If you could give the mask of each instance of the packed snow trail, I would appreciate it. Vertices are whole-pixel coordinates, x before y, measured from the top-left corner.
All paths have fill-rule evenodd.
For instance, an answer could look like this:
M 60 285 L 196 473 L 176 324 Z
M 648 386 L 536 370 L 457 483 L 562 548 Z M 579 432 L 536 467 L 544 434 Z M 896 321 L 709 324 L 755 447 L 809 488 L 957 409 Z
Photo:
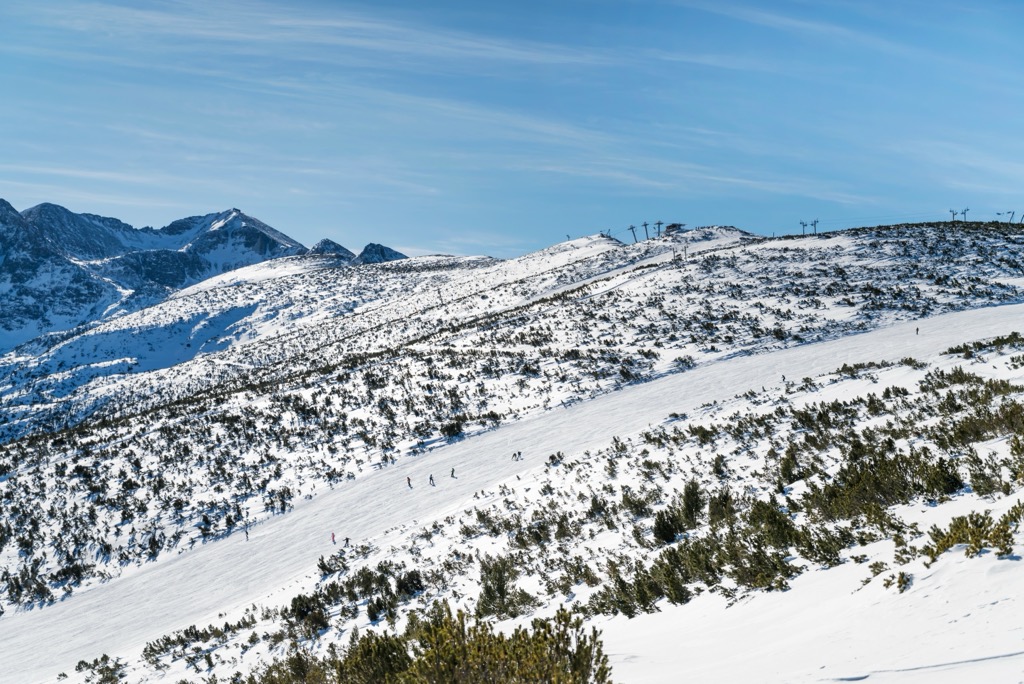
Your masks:
M 736 357 L 638 385 L 495 429 L 423 455 L 401 458 L 397 465 L 363 475 L 313 499 L 297 502 L 295 510 L 251 528 L 249 542 L 240 531 L 230 537 L 141 567 L 107 583 L 75 592 L 70 598 L 43 609 L 19 612 L 0 617 L 0 642 L 3 646 L 0 682 L 53 681 L 59 672 L 73 672 L 76 662 L 106 653 L 112 657 L 137 655 L 146 642 L 193 624 L 201 626 L 237 618 L 244 607 L 273 598 L 276 606 L 290 599 L 289 589 L 315 572 L 317 558 L 337 550 L 328 540 L 332 530 L 356 543 L 372 540 L 396 525 L 437 518 L 480 503 L 472 494 L 540 466 L 549 454 L 560 451 L 570 456 L 607 446 L 613 436 L 627 437 L 665 419 L 670 412 L 688 412 L 705 403 L 779 383 L 783 375 L 794 380 L 831 371 L 846 363 L 932 356 L 963 342 L 1024 329 L 1024 304 L 961 312 L 910 322 L 825 343 L 809 344 L 768 354 Z M 509 457 L 516 451 L 524 452 L 522 462 Z M 435 488 L 427 484 L 430 473 L 439 481 Z M 446 476 L 455 467 L 456 479 Z

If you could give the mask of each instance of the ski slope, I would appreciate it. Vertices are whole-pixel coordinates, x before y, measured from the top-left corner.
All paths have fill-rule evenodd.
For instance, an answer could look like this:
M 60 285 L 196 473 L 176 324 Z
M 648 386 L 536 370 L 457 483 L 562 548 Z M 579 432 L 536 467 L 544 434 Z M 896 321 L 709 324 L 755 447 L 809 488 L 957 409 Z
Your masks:
M 916 576 L 914 590 L 899 594 L 875 582 L 858 590 L 865 568 L 852 562 L 826 571 L 805 573 L 793 581 L 790 591 L 760 594 L 729 607 L 720 595 L 705 594 L 683 607 L 667 606 L 663 612 L 628 621 L 621 617 L 598 621 L 617 682 L 668 683 L 681 681 L 779 683 L 860 681 L 908 684 L 982 682 L 1020 682 L 1024 677 L 1024 632 L 1019 619 L 1024 606 L 1021 559 L 967 558 L 954 551 L 921 576 Z
M 248 542 L 242 533 L 135 569 L 112 581 L 76 592 L 69 598 L 44 609 L 7 613 L 0 622 L 0 642 L 3 646 L 0 682 L 52 682 L 60 672 L 73 673 L 76 662 L 101 655 L 137 657 L 146 642 L 187 626 L 231 619 L 252 603 L 286 599 L 314 576 L 317 557 L 331 553 L 330 534 L 372 544 L 393 527 L 459 510 L 472 502 L 474 494 L 541 467 L 548 454 L 560 451 L 571 456 L 606 445 L 613 436 L 631 435 L 664 420 L 669 412 L 686 412 L 751 389 L 831 371 L 846 363 L 932 356 L 958 343 L 1024 329 L 1024 304 L 950 314 L 898 325 L 834 341 L 792 348 L 761 356 L 737 356 L 523 420 L 374 471 L 309 500 L 297 502 L 294 511 L 252 528 Z M 1009 670 L 1024 663 L 1003 640 L 989 651 L 974 649 L 955 670 L 913 669 L 959 660 L 953 636 L 917 641 L 921 621 L 967 620 L 975 646 L 1014 627 L 1021 610 L 1013 593 L 1022 585 L 1017 572 L 987 573 L 983 564 L 970 568 L 994 588 L 963 599 L 941 597 L 923 614 L 919 597 L 900 597 L 906 612 L 862 598 L 853 600 L 825 585 L 841 581 L 844 568 L 799 578 L 787 594 L 764 595 L 724 611 L 719 597 L 703 596 L 691 605 L 628 621 L 622 618 L 600 621 L 616 681 L 678 681 L 691 666 L 695 681 L 839 681 L 870 676 L 872 681 L 933 681 L 943 672 L 953 672 L 959 679 L 989 676 L 1002 681 Z M 979 596 L 1000 606 L 975 618 L 953 614 Z M 796 635 L 779 629 L 780 623 L 803 626 Z M 917 657 L 901 660 L 895 656 L 912 647 Z M 511 461 L 513 451 L 523 451 L 524 461 Z M 438 485 L 426 484 L 432 473 Z

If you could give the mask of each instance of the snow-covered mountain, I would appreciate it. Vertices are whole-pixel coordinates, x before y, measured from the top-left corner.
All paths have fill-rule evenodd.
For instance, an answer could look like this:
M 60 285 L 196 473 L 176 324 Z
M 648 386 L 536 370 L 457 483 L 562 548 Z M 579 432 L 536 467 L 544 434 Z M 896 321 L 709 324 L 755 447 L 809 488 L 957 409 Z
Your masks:
M 136 229 L 116 219 L 75 213 L 54 204 L 42 204 L 19 213 L 8 203 L 0 199 L 0 284 L 5 296 L 0 302 L 0 353 L 44 333 L 64 331 L 155 304 L 177 290 L 231 270 L 282 257 L 308 253 L 338 255 L 359 264 L 361 259 L 403 259 L 403 255 L 371 243 L 360 257 L 327 240 L 310 250 L 286 235 L 237 209 L 178 220 L 161 229 Z
M 352 264 L 372 264 L 383 263 L 400 259 L 405 258 L 405 256 L 398 252 L 382 245 L 372 243 L 367 245 L 359 255 L 353 259 Z
M 352 255 L 325 249 L 245 266 L 191 285 L 150 306 L 20 348 L 0 359 L 0 640 L 7 656 L 0 670 L 14 681 L 85 680 L 111 668 L 133 681 L 230 676 L 285 657 L 313 668 L 358 633 L 402 629 L 441 600 L 509 629 L 568 606 L 603 630 L 615 681 L 675 681 L 691 667 L 697 679 L 783 681 L 1000 677 L 1019 670 L 1018 603 L 1024 404 L 1024 263 L 1018 259 L 1024 233 L 1007 225 L 950 223 L 865 229 L 771 240 L 726 227 L 701 228 L 627 245 L 603 236 L 580 238 L 511 260 L 432 256 L 350 267 Z M 730 642 L 731 615 L 741 616 L 743 637 Z
M 329 239 L 323 239 L 315 244 L 312 248 L 309 249 L 309 254 L 335 254 L 350 259 L 354 259 L 356 255 L 341 245 Z

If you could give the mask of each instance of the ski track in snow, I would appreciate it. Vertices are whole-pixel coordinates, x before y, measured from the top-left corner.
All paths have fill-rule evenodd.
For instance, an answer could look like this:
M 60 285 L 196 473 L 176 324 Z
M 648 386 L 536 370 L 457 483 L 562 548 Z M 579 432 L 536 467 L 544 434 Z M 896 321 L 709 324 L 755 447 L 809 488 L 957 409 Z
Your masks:
M 0 620 L 2 682 L 53 681 L 59 672 L 72 672 L 78 660 L 138 654 L 145 643 L 178 629 L 234 618 L 249 604 L 288 600 L 292 586 L 315 574 L 317 557 L 332 554 L 331 531 L 356 543 L 372 541 L 393 526 L 433 519 L 475 504 L 472 494 L 542 466 L 548 455 L 560 450 L 569 456 L 606 446 L 613 436 L 627 437 L 664 420 L 670 412 L 690 412 L 707 402 L 728 399 L 749 389 L 780 384 L 783 375 L 794 380 L 834 370 L 843 364 L 935 355 L 958 343 L 1024 329 L 1024 304 L 961 312 L 905 323 L 828 342 L 805 345 L 763 355 L 740 356 L 665 377 L 492 430 L 418 456 L 403 456 L 396 465 L 364 474 L 310 500 L 297 501 L 294 511 L 251 528 L 248 543 L 241 531 L 178 556 L 151 563 L 107 583 L 84 589 L 47 608 L 9 613 Z M 616 681 L 738 680 L 767 681 L 937 681 L 946 672 L 964 680 L 964 667 L 977 674 L 1024 668 L 1018 648 L 998 649 L 958 662 L 959 652 L 929 645 L 926 655 L 889 668 L 856 667 L 857 659 L 894 634 L 884 628 L 851 635 L 841 612 L 823 613 L 849 606 L 849 595 L 813 592 L 807 615 L 792 615 L 792 604 L 768 594 L 723 611 L 720 597 L 703 596 L 691 605 L 628 621 L 623 618 L 599 619 Z M 802 637 L 767 641 L 782 649 L 771 653 L 751 649 L 745 639 L 754 623 L 773 631 L 773 620 L 754 622 L 734 632 L 738 619 L 767 615 L 805 625 Z M 687 661 L 681 659 L 680 646 L 688 637 L 704 645 L 704 670 L 687 677 Z M 841 575 L 845 567 L 796 579 L 793 594 L 799 596 L 806 585 Z M 806 653 L 807 646 L 822 641 L 820 619 L 831 619 L 826 631 L 830 646 L 820 653 Z M 807 669 L 819 656 L 839 658 L 845 652 L 845 662 Z M 873 619 L 872 605 L 860 605 L 860 628 Z M 523 451 L 524 461 L 511 461 L 512 451 Z M 732 643 L 719 644 L 712 664 L 716 636 Z M 435 488 L 426 483 L 430 473 L 438 480 Z M 974 648 L 985 640 L 975 633 Z

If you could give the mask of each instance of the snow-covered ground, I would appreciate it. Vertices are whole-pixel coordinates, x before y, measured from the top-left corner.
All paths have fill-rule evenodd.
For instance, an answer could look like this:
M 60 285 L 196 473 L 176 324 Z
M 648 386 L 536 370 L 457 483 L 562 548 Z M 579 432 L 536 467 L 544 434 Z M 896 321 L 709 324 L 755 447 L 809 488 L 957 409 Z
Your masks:
M 4 682 L 53 681 L 59 672 L 71 674 L 77 661 L 107 654 L 134 660 L 146 642 L 183 627 L 237 618 L 248 605 L 281 602 L 314 580 L 310 571 L 318 556 L 331 553 L 330 532 L 373 545 L 395 526 L 443 518 L 473 503 L 473 494 L 537 474 L 545 455 L 559 451 L 573 458 L 606 445 L 614 437 L 633 436 L 672 412 L 688 412 L 764 385 L 778 385 L 782 378 L 828 373 L 844 363 L 933 357 L 956 343 L 1010 332 L 1024 324 L 1024 305 L 955 313 L 765 355 L 729 358 L 683 374 L 672 375 L 495 429 L 347 482 L 251 529 L 248 542 L 241 534 L 129 572 L 113 581 L 83 590 L 49 607 L 6 614 L 0 621 Z M 863 568 L 852 564 L 799 576 L 788 591 L 751 596 L 728 608 L 723 597 L 706 593 L 685 606 L 664 606 L 663 612 L 634 618 L 599 618 L 616 681 L 843 681 L 870 676 L 872 681 L 1015 680 L 1023 669 L 1018 596 L 1024 580 L 1018 561 L 997 560 L 991 555 L 981 559 L 942 561 L 902 595 L 872 585 L 860 589 Z M 514 450 L 525 453 L 522 462 L 507 458 Z M 437 478 L 437 487 L 426 484 L 430 473 Z
M 826 682 L 857 681 L 915 683 L 952 682 L 1018 682 L 1024 679 L 1024 636 L 1019 617 L 1023 608 L 1021 559 L 971 558 L 952 552 L 930 571 L 916 577 L 913 588 L 900 595 L 876 582 L 860 587 L 866 571 L 862 565 L 848 564 L 825 571 L 807 573 L 793 580 L 790 591 L 760 594 L 731 606 L 720 596 L 705 594 L 688 604 L 630 620 L 621 617 L 599 620 L 616 681 L 629 682 Z
M 401 628 L 408 614 L 438 600 L 475 611 L 484 556 L 512 558 L 533 601 L 526 613 L 498 622 L 502 630 L 571 606 L 602 630 L 615 681 L 871 681 L 1018 680 L 1024 665 L 1014 616 L 1020 579 L 1020 534 L 1013 555 L 965 558 L 957 546 L 926 566 L 927 529 L 985 509 L 998 519 L 1018 501 L 1024 474 L 1012 428 L 1024 378 L 1024 340 L 952 354 L 951 347 L 1024 329 L 1023 265 L 1015 260 L 1020 235 L 945 226 L 863 230 L 801 239 L 763 240 L 724 227 L 626 245 L 596 235 L 506 261 L 477 257 L 429 257 L 340 269 L 327 256 L 280 259 L 220 275 L 145 309 L 41 340 L 0 358 L 0 681 L 85 680 L 75 665 L 106 655 L 121 662 L 128 681 L 175 681 L 244 672 L 283 654 L 292 640 L 319 655 L 359 631 Z M 911 493 L 882 508 L 825 518 L 813 495 L 871 449 L 951 464 L 964 480 L 939 496 Z M 683 576 L 687 602 L 631 595 L 668 551 L 711 540 L 780 553 L 782 574 L 742 579 L 733 572 L 746 558 L 719 559 L 719 577 Z M 328 626 L 306 633 L 287 609 L 297 595 L 324 596 L 328 587 L 371 569 L 391 582 L 403 568 L 421 570 L 426 588 L 409 597 L 359 595 L 324 600 Z M 692 483 L 704 493 L 700 519 L 672 539 L 656 528 Z M 758 502 L 804 537 L 761 547 L 751 510 Z M 1002 433 L 958 417 L 1007 409 Z M 711 520 L 710 496 L 736 507 L 729 525 Z M 214 639 L 181 629 L 242 623 Z M 394 614 L 371 618 L 370 599 L 393 601 Z M 327 572 L 320 559 L 343 559 L 348 570 Z M 728 541 L 733 525 L 758 539 Z M 933 430 L 959 431 L 954 444 Z

